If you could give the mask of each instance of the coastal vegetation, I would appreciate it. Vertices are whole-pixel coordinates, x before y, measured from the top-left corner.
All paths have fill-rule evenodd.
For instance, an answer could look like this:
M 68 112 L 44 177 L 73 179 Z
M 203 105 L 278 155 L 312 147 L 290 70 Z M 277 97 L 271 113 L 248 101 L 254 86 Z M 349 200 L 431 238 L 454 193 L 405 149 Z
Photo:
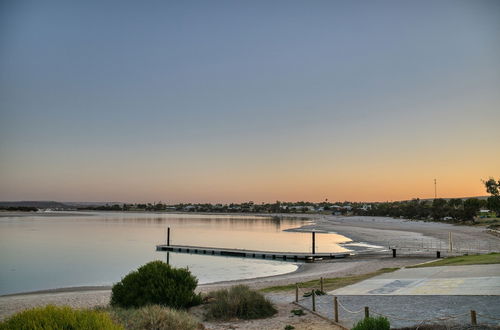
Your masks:
M 227 320 L 236 318 L 243 319 L 254 319 L 270 317 L 277 313 L 277 311 L 271 302 L 258 291 L 252 290 L 248 287 L 243 285 L 238 285 L 227 289 L 223 289 L 208 293 L 209 299 L 213 300 L 207 307 L 206 318 L 210 320 Z
M 390 328 L 390 323 L 388 319 L 382 316 L 378 316 L 380 317 L 368 317 L 356 323 L 352 329 L 353 330 L 389 330 Z
M 136 309 L 110 308 L 106 309 L 111 316 L 113 320 L 123 325 L 126 330 L 193 330 L 197 329 L 201 326 L 198 321 L 186 311 L 173 309 L 157 305 L 151 305 Z
M 175 268 L 161 261 L 153 261 L 142 266 L 137 270 L 130 273 L 112 287 L 111 305 L 119 307 L 140 307 L 155 304 L 175 308 L 186 308 L 201 303 L 201 296 L 194 293 L 197 285 L 197 279 L 187 269 L 179 268 Z
M 110 315 L 104 311 L 92 310 L 79 310 L 68 307 L 61 307 L 48 305 L 44 307 L 35 308 L 23 311 L 14 315 L 0 323 L 0 330 L 20 330 L 43 329 L 66 329 L 83 330 L 92 329 L 115 330 L 124 329 L 121 325 L 111 319 Z
M 442 266 L 469 265 L 494 264 L 500 263 L 500 253 L 488 253 L 490 254 L 474 255 L 461 256 L 453 257 L 449 257 L 435 261 L 418 265 L 406 267 L 410 268 L 431 267 Z

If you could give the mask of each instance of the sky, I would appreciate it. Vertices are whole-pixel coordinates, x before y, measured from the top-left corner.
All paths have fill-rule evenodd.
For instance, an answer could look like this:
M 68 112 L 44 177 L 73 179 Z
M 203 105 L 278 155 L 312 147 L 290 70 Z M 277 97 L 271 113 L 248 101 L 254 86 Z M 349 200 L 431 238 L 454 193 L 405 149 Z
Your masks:
M 436 177 L 438 197 L 457 197 L 487 195 L 481 180 L 500 176 L 500 0 L 386 1 L 257 0 L 247 1 L 106 1 L 4 0 L 0 2 L 0 200 L 116 201 L 129 202 L 161 201 L 165 202 L 318 201 L 383 201 L 433 197 Z

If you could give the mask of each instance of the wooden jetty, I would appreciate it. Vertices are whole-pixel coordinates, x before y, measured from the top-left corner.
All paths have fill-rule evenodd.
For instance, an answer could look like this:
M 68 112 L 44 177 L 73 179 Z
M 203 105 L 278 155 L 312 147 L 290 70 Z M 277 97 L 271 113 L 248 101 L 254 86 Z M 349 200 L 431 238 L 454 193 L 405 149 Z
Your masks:
M 268 251 L 250 250 L 225 248 L 177 245 L 170 244 L 170 227 L 168 227 L 166 244 L 157 245 L 155 250 L 160 251 L 194 254 L 211 255 L 246 258 L 271 259 L 277 259 L 295 261 L 300 260 L 311 261 L 325 259 L 332 259 L 349 257 L 350 253 L 316 253 L 315 238 L 315 231 L 312 232 L 312 252 L 286 252 Z M 167 264 L 169 258 L 167 253 Z
M 329 259 L 344 258 L 350 255 L 349 253 L 323 253 L 301 252 L 288 252 L 266 251 L 235 249 L 226 248 L 206 247 L 195 246 L 177 245 L 161 244 L 163 245 L 157 245 L 156 250 L 161 251 L 193 254 L 212 255 L 246 258 L 271 259 L 277 259 L 293 261 L 300 260 L 308 260 Z

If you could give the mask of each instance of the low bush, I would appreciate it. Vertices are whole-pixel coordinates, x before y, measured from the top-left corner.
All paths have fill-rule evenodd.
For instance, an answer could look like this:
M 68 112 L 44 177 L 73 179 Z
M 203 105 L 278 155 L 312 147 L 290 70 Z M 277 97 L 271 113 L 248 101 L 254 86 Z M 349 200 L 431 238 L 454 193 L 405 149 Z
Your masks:
M 253 319 L 269 317 L 273 315 L 277 312 L 272 303 L 259 292 L 252 290 L 246 286 L 238 285 L 230 288 L 229 290 L 225 289 L 216 291 L 208 294 L 214 298 L 214 301 L 208 305 L 206 316 L 209 319 L 226 320 L 235 318 L 246 319 Z
M 378 317 L 369 317 L 362 320 L 355 324 L 355 326 L 351 329 L 354 330 L 389 330 L 390 328 L 390 323 L 388 319 L 384 317 L 380 316 Z
M 313 292 L 314 292 L 316 296 L 325 295 L 327 294 L 325 292 L 318 289 L 317 289 L 315 290 L 314 290 L 307 292 L 303 294 L 303 297 L 308 297 L 312 296 Z
M 175 308 L 186 308 L 201 303 L 201 296 L 194 293 L 197 283 L 197 279 L 187 269 L 179 268 L 181 269 L 174 268 L 161 261 L 154 261 L 142 266 L 137 270 L 130 273 L 112 287 L 111 305 L 122 307 L 140 307 L 148 305 L 160 305 Z
M 198 321 L 185 311 L 176 310 L 157 305 L 151 305 L 136 309 L 130 309 L 114 308 L 110 310 L 110 313 L 114 319 L 124 325 L 127 330 L 194 330 L 199 328 L 199 324 Z
M 295 310 L 291 310 L 291 313 L 295 315 L 296 316 L 301 316 L 305 315 L 304 311 L 301 309 L 293 309 Z
M 93 329 L 114 330 L 123 329 L 123 327 L 112 320 L 108 314 L 102 311 L 90 310 L 76 310 L 69 307 L 59 307 L 50 305 L 23 311 L 14 315 L 0 323 L 0 330 L 54 329 L 64 329 L 81 330 Z

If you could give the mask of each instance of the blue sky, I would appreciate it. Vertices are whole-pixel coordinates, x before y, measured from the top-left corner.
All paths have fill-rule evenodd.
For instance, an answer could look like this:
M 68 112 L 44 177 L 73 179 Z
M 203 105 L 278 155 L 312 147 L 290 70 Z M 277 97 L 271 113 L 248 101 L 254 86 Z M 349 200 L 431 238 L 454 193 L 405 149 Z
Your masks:
M 444 193 L 451 196 L 482 194 L 481 178 L 500 175 L 500 156 L 498 152 L 500 107 L 500 1 L 271 1 L 23 1 L 2 1 L 0 18 L 0 199 L 219 201 L 324 199 L 383 200 L 430 196 L 433 191 L 432 179 L 438 176 Z

